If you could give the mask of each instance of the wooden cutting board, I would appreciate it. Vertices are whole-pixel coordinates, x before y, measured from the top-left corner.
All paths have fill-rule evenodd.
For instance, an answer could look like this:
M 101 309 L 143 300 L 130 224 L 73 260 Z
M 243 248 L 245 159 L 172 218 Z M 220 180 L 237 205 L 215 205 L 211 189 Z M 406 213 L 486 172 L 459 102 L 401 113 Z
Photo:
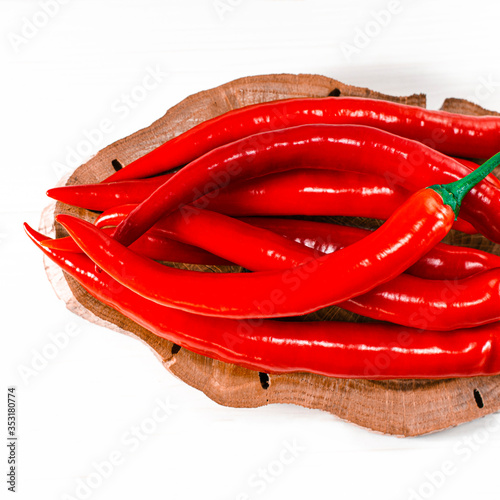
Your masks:
M 415 436 L 437 431 L 498 411 L 500 407 L 500 376 L 433 381 L 419 380 L 398 380 L 378 381 L 338 379 L 303 373 L 269 376 L 198 355 L 158 337 L 92 297 L 46 258 L 45 265 L 48 276 L 57 294 L 73 312 L 92 322 L 139 339 L 149 345 L 158 358 L 169 371 L 188 384 L 200 390 L 219 404 L 234 407 L 255 407 L 275 403 L 289 403 L 327 411 L 338 417 L 374 431 L 401 436 Z M 356 96 L 385 99 L 425 107 L 426 101 L 423 94 L 400 97 L 384 95 L 365 88 L 354 87 L 319 75 L 283 75 L 258 76 L 239 79 L 213 89 L 190 96 L 174 107 L 150 126 L 105 148 L 61 183 L 66 185 L 99 182 L 115 171 L 111 161 L 116 160 L 126 165 L 173 137 L 201 122 L 233 109 L 260 102 L 293 97 Z M 57 203 L 49 206 L 42 215 L 40 231 L 53 237 L 65 236 L 65 231 L 53 218 L 60 213 L 69 213 L 90 220 L 96 218 L 94 213 Z M 441 109 L 470 114 L 496 114 L 463 100 L 447 99 Z M 450 241 L 499 253 L 499 247 L 478 236 L 465 236 L 458 233 L 450 236 Z M 333 308 L 313 314 L 314 319 L 361 321 L 356 315 Z M 208 272 L 217 272 L 216 268 L 202 268 Z M 200 266 L 182 266 L 200 270 Z

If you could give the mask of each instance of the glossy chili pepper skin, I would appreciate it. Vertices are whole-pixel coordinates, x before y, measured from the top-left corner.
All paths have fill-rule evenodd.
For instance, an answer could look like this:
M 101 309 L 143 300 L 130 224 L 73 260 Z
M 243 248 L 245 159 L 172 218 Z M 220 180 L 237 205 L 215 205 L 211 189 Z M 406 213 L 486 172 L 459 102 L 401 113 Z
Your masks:
M 135 253 L 154 260 L 181 263 L 185 263 L 201 265 L 214 265 L 218 266 L 223 265 L 229 266 L 233 264 L 221 258 L 203 250 L 197 247 L 167 238 L 162 234 L 151 229 L 129 247 Z M 55 239 L 49 239 L 43 244 L 50 248 L 62 251 L 81 253 L 81 249 L 76 244 L 73 239 L 69 237 Z M 112 228 L 104 228 L 103 231 L 111 235 L 115 229 Z
M 286 239 L 271 231 L 253 226 L 241 221 L 209 211 L 192 209 L 192 213 L 183 214 L 175 213 L 165 218 L 162 224 L 159 223 L 147 232 L 160 240 L 164 240 L 183 245 L 189 249 L 193 248 L 203 255 L 205 262 L 194 262 L 216 265 L 231 265 L 223 255 L 231 255 L 233 264 L 241 265 L 249 269 L 265 270 L 286 269 L 310 259 L 315 256 L 311 250 L 298 243 Z M 72 238 L 47 241 L 47 246 L 55 249 L 82 252 Z M 115 224 L 120 218 L 110 218 L 103 213 L 103 217 L 96 220 L 96 227 L 102 228 L 105 233 L 112 234 L 114 228 L 106 227 Z M 176 261 L 191 263 L 189 252 L 184 257 L 180 251 Z M 139 252 L 133 248 L 140 239 L 131 245 L 130 249 L 141 255 L 146 256 L 144 252 Z M 172 260 L 170 259 L 154 259 L 158 260 Z
M 221 191 L 214 197 L 207 195 L 197 200 L 193 206 L 237 217 L 246 216 L 283 216 L 294 215 L 317 216 L 341 216 L 364 217 L 385 220 L 412 194 L 407 190 L 393 186 L 381 176 L 344 171 L 308 169 L 298 169 L 264 176 L 239 183 Z M 467 222 L 459 218 L 454 223 L 453 228 L 468 234 L 477 234 L 475 228 Z
M 343 171 L 311 169 L 299 169 L 268 175 L 234 184 L 220 191 L 215 197 L 209 194 L 197 200 L 194 206 L 233 216 L 252 215 L 337 215 L 366 217 L 386 220 L 410 195 L 409 191 L 392 185 L 381 176 Z M 122 204 L 115 201 L 126 201 L 122 205 L 143 202 L 158 186 L 158 180 L 154 183 L 147 179 L 146 180 L 115 182 L 117 183 L 61 187 L 49 190 L 48 194 L 59 201 L 91 210 L 105 210 Z M 454 229 L 473 234 L 478 233 L 470 224 L 459 218 L 454 224 Z
M 351 97 L 333 97 L 329 98 L 311 98 L 276 101 L 241 108 L 202 123 L 166 143 L 112 175 L 108 181 L 152 176 L 187 163 L 218 147 L 257 133 L 309 124 L 354 124 L 375 127 L 402 136 L 429 144 L 435 149 L 447 154 L 469 158 L 488 158 L 500 150 L 500 118 L 496 116 L 471 116 L 431 110 L 385 101 Z
M 137 293 L 158 303 L 200 314 L 236 318 L 259 317 L 279 317 L 305 314 L 364 293 L 402 273 L 441 240 L 451 228 L 455 214 L 453 210 L 434 189 L 423 189 L 410 197 L 379 229 L 348 248 L 319 258 L 287 271 L 272 271 L 242 274 L 225 274 L 195 273 L 166 267 L 135 254 L 89 223 L 67 215 L 58 215 L 58 221 L 62 223 L 84 252 L 100 267 L 118 281 Z
M 104 272 L 96 273 L 94 264 L 84 255 L 51 250 L 39 244 L 47 238 L 25 225 L 27 233 L 34 242 L 48 257 L 79 282 L 91 295 L 157 335 L 200 354 L 257 371 L 270 373 L 309 372 L 331 377 L 375 379 L 419 378 L 436 379 L 500 374 L 500 328 L 498 324 L 455 332 L 451 335 L 443 332 L 422 331 L 381 324 L 358 324 L 335 322 L 277 322 L 266 320 L 250 327 L 247 322 L 220 318 L 208 318 L 161 306 L 145 299 L 119 284 Z
M 366 237 L 371 231 L 355 227 L 312 221 L 263 217 L 243 217 L 243 221 L 269 230 L 293 240 L 318 252 L 329 254 L 348 246 Z M 439 243 L 404 272 L 411 275 L 430 280 L 449 280 L 462 279 L 496 267 L 500 267 L 500 256 L 472 248 Z M 162 219 L 158 224 L 162 225 Z
M 127 246 L 147 230 L 162 216 L 193 202 L 208 192 L 217 193 L 217 184 L 227 186 L 232 180 L 243 179 L 295 168 L 323 166 L 326 158 L 335 158 L 335 169 L 342 170 L 366 171 L 386 176 L 394 185 L 400 185 L 412 191 L 436 183 L 456 181 L 470 173 L 469 169 L 458 162 L 417 142 L 368 127 L 348 125 L 306 125 L 252 136 L 213 150 L 189 164 L 173 176 L 142 203 L 118 226 L 114 238 Z M 500 191 L 491 184 L 483 180 L 470 192 L 460 215 L 483 234 L 500 243 Z
M 260 214 L 264 209 L 263 204 L 269 207 L 268 214 L 275 214 L 332 215 L 330 214 L 357 215 L 373 212 L 373 217 L 384 219 L 410 195 L 403 188 L 393 187 L 381 176 L 352 172 L 312 169 L 282 172 L 239 183 L 222 190 L 215 198 L 209 195 L 202 198 L 196 203 L 197 207 L 206 208 L 230 215 Z M 133 181 L 127 181 L 105 184 L 77 185 L 54 188 L 47 192 L 48 196 L 64 203 L 90 210 L 103 211 L 116 206 L 141 203 L 165 182 L 165 176 L 156 178 Z
M 145 179 L 104 183 L 62 186 L 50 189 L 46 193 L 49 197 L 66 204 L 95 211 L 104 211 L 116 206 L 130 204 L 139 204 L 147 198 L 173 174 L 166 174 L 161 176 Z M 323 194 L 327 188 L 323 183 L 327 179 L 328 171 L 324 170 L 320 173 L 316 170 L 307 169 L 308 175 L 303 171 L 294 178 L 305 182 L 294 186 L 291 181 L 294 176 L 294 171 L 273 174 L 252 180 L 247 183 L 237 183 L 227 189 L 223 189 L 215 199 L 209 195 L 203 197 L 198 201 L 198 205 L 209 207 L 212 202 L 210 209 L 222 213 L 230 214 L 230 207 L 235 206 L 234 210 L 243 211 L 242 207 L 249 203 L 255 204 L 260 213 L 263 209 L 257 202 L 257 195 L 264 196 L 265 180 L 273 181 L 273 187 L 281 176 L 288 190 L 295 187 L 298 193 L 311 193 Z M 391 186 L 387 181 L 383 182 L 380 176 L 366 174 L 366 188 L 373 197 L 374 189 L 379 188 L 378 194 L 388 197 L 390 192 L 398 193 L 398 197 L 401 198 L 406 191 L 396 186 Z M 345 181 L 345 189 L 355 189 L 358 183 L 356 179 L 360 173 L 337 172 L 329 174 L 339 176 L 338 180 L 334 182 L 333 188 L 338 190 L 339 180 Z M 475 163 L 462 159 L 456 159 L 472 170 L 479 166 Z M 500 182 L 495 176 L 489 175 L 486 180 L 493 180 L 492 183 L 500 187 Z M 315 175 L 323 175 L 315 184 Z M 246 200 L 236 202 L 240 196 L 245 196 Z M 283 202 L 284 196 L 277 197 Z
M 114 206 L 135 203 L 140 203 L 149 196 L 172 175 L 167 174 L 149 179 L 142 179 L 139 181 L 127 181 L 108 183 L 90 184 L 63 186 L 50 189 L 46 192 L 47 196 L 61 202 L 78 207 L 96 211 L 104 211 Z
M 446 331 L 477 326 L 500 320 L 500 269 L 496 268 L 464 279 L 426 280 L 417 277 L 400 275 L 363 295 L 338 304 L 342 308 L 370 318 L 412 327 Z M 265 222 L 258 228 L 213 212 L 193 210 L 190 219 L 185 219 L 177 212 L 158 222 L 156 228 L 162 227 L 168 236 L 190 244 L 196 245 L 252 271 L 293 268 L 320 255 L 316 250 L 302 246 L 262 228 L 266 226 Z M 421 259 L 427 258 L 427 265 L 432 266 L 433 260 L 446 256 L 449 245 L 439 244 Z M 347 228 L 345 238 L 351 245 L 372 232 Z M 295 236 L 302 222 L 307 226 L 311 235 L 309 222 L 290 220 L 281 223 L 281 233 L 286 225 L 293 230 L 295 221 Z M 342 226 L 337 226 L 336 234 L 330 227 L 327 239 L 342 236 Z M 491 255 L 491 262 L 499 263 L 500 257 Z M 280 229 L 276 224 L 268 223 L 267 228 Z M 445 260 L 443 266 L 450 265 L 452 271 L 456 267 Z M 471 273 L 470 266 L 464 266 L 464 271 Z M 346 246 L 337 244 L 336 251 Z M 469 250 L 462 248 L 462 252 Z
M 396 187 L 390 187 L 384 177 L 353 172 L 310 169 L 298 169 L 264 176 L 235 184 L 227 189 L 223 189 L 214 197 L 206 196 L 196 201 L 193 206 L 197 208 L 203 208 L 233 216 L 258 215 L 331 215 L 362 216 L 386 220 L 410 195 L 409 191 Z
M 248 269 L 263 271 L 279 269 L 286 269 L 305 262 L 315 257 L 314 252 L 300 244 L 286 239 L 271 231 L 253 226 L 241 221 L 213 212 L 193 208 L 182 213 L 173 213 L 166 217 L 164 223 L 155 227 L 158 233 L 186 244 L 196 246 L 227 261 L 226 256 L 230 255 L 233 262 Z
M 248 269 L 261 270 L 292 267 L 314 255 L 294 247 L 293 258 L 290 262 L 290 246 L 284 247 L 283 242 L 266 234 L 255 232 L 248 225 L 265 229 L 294 241 L 319 253 L 329 254 L 355 243 L 372 232 L 359 228 L 319 222 L 265 217 L 245 217 L 241 219 L 247 225 L 212 212 L 198 209 L 192 211 L 187 220 L 174 213 L 161 219 L 145 234 L 160 241 L 166 240 L 166 249 L 162 249 L 163 243 L 158 243 L 156 249 L 151 240 L 151 248 L 144 249 L 135 247 L 145 235 L 131 245 L 130 249 L 141 255 L 158 260 L 209 265 L 231 265 L 223 256 Z M 425 279 L 442 280 L 460 279 L 500 266 L 500 256 L 470 248 L 439 243 L 405 272 Z M 112 234 L 113 228 L 133 210 L 136 205 L 124 205 L 105 212 L 95 220 L 96 227 L 101 228 L 108 234 Z M 69 237 L 46 241 L 48 247 L 65 251 L 81 252 L 81 248 Z M 198 256 L 180 248 L 172 250 L 173 239 L 188 244 L 187 248 L 200 247 Z
M 495 268 L 461 280 L 440 281 L 434 280 L 426 280 L 403 274 L 360 297 L 353 298 L 338 305 L 350 311 L 375 319 L 417 328 L 448 331 L 460 328 L 468 328 L 500 321 L 500 269 Z
M 452 278 L 443 280 L 425 280 L 418 277 L 403 274 L 362 295 L 337 305 L 342 308 L 373 319 L 395 323 L 401 325 L 426 329 L 447 331 L 463 328 L 467 328 L 500 321 L 500 268 L 496 267 L 461 279 Z M 287 248 L 283 243 L 280 247 L 280 253 L 283 257 L 282 261 L 272 263 L 273 266 L 283 266 L 300 265 L 303 258 L 293 247 Z M 420 260 L 427 258 L 431 261 L 446 253 L 448 245 L 439 244 Z M 252 260 L 245 260 L 246 252 L 239 253 L 241 266 L 256 271 L 261 270 Z M 361 233 L 371 233 L 362 230 L 358 232 L 348 227 L 347 236 L 351 238 L 351 244 L 360 240 Z M 252 254 L 253 241 L 243 241 L 245 237 L 243 232 L 241 244 Z M 265 241 L 257 245 L 257 249 L 261 247 L 268 249 L 266 255 L 272 255 L 272 251 L 269 247 L 270 242 Z M 499 263 L 500 257 L 491 255 L 491 262 Z M 234 258 L 230 250 L 223 256 L 230 260 Z M 310 259 L 318 255 L 311 249 Z M 293 228 L 293 221 L 283 224 Z M 263 233 L 259 236 L 264 240 L 267 234 Z M 470 272 L 472 266 L 466 266 L 465 270 Z M 336 234 L 330 229 L 330 237 Z M 343 246 L 337 245 L 336 252 Z M 218 249 L 212 249 L 216 254 Z
M 444 275 L 427 280 L 403 274 L 363 295 L 339 304 L 342 308 L 370 318 L 418 328 L 447 331 L 459 328 L 468 328 L 490 323 L 500 320 L 500 257 L 468 248 L 439 244 L 405 272 L 409 274 L 428 270 L 436 266 Z M 316 251 L 337 251 L 345 246 L 335 242 L 331 239 L 343 240 L 347 244 L 351 244 L 363 238 L 369 232 L 361 229 L 336 226 L 336 228 L 324 228 L 321 240 L 325 243 L 317 245 Z M 307 234 L 311 235 L 311 223 L 304 221 L 283 220 L 280 227 L 274 222 L 252 218 L 245 221 L 277 230 L 281 233 L 313 248 L 317 240 L 311 246 L 311 239 L 307 240 Z M 455 273 L 458 268 L 464 274 L 459 278 Z M 287 255 L 297 260 L 291 249 Z M 247 265 L 243 261 L 242 265 L 254 270 L 259 269 Z M 329 226 L 329 224 L 313 223 L 322 226 Z M 306 235 L 300 230 L 306 228 Z

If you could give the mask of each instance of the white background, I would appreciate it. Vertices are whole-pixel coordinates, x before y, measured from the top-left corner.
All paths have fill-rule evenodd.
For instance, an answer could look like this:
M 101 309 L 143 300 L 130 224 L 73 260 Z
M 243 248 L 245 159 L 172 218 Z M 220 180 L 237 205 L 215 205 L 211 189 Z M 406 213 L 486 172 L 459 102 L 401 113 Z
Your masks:
M 23 220 L 37 227 L 41 211 L 47 203 L 44 193 L 64 173 L 55 165 L 67 163 L 68 148 L 82 147 L 86 134 L 108 118 L 113 126 L 86 156 L 152 122 L 178 101 L 191 94 L 242 76 L 271 73 L 317 73 L 391 94 L 427 93 L 429 107 L 438 108 L 446 96 L 468 97 L 487 108 L 500 110 L 499 2 L 402 1 L 386 26 L 373 25 L 374 13 L 390 8 L 387 0 L 339 2 L 323 0 L 99 0 L 66 0 L 48 20 L 37 1 L 1 0 L 0 5 L 1 40 L 0 111 L 1 142 L 0 183 L 0 275 L 2 392 L 10 383 L 17 386 L 19 405 L 19 470 L 17 499 L 109 498 L 188 499 L 355 498 L 398 499 L 420 498 L 497 500 L 499 495 L 500 416 L 493 416 L 434 435 L 406 440 L 371 433 L 322 412 L 282 405 L 256 409 L 225 409 L 170 375 L 140 342 L 87 323 L 68 312 L 54 294 L 44 273 L 41 255 L 22 232 Z M 156 415 L 157 399 L 169 398 L 175 409 L 166 421 L 152 426 L 153 432 L 135 449 L 129 433 Z M 138 103 L 120 104 L 142 81 L 149 68 L 162 72 L 161 83 Z M 42 360 L 54 335 L 74 329 L 79 333 L 50 360 Z M 94 464 L 104 462 L 111 454 L 121 453 L 122 460 L 107 478 L 97 477 Z M 299 448 L 296 456 L 279 465 L 285 443 Z M 6 469 L 6 447 L 0 446 L 0 471 Z M 269 481 L 256 479 L 261 469 L 270 470 Z M 76 486 L 93 477 L 91 492 Z M 19 371 L 36 366 L 35 371 L 23 377 Z M 345 43 L 356 49 L 348 56 Z M 446 477 L 437 472 L 448 466 Z M 362 43 L 366 28 L 371 36 Z M 40 26 L 29 28 L 32 19 Z

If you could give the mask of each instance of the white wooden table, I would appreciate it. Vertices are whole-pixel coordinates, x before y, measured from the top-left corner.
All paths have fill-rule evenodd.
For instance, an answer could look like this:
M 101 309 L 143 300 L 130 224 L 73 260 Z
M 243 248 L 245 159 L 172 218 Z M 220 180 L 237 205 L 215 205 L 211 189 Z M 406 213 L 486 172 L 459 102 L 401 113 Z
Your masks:
M 438 107 L 446 96 L 469 98 L 488 109 L 500 110 L 500 84 L 498 20 L 500 5 L 495 1 L 452 2 L 285 0 L 46 0 L 36 1 L 0 0 L 1 45 L 0 116 L 2 161 L 0 165 L 0 289 L 2 309 L 1 347 L 2 391 L 15 384 L 18 396 L 18 499 L 199 498 L 231 500 L 289 498 L 463 499 L 475 497 L 488 500 L 499 499 L 500 414 L 438 434 L 406 440 L 372 434 L 322 413 L 291 406 L 275 406 L 253 410 L 223 408 L 166 373 L 147 348 L 128 338 L 86 323 L 68 312 L 56 298 L 44 274 L 41 256 L 22 232 L 23 220 L 37 227 L 40 212 L 47 202 L 44 194 L 58 179 L 104 146 L 152 122 L 185 96 L 245 75 L 287 72 L 317 73 L 391 94 L 427 93 L 429 107 Z M 3 445 L 2 466 L 7 465 L 7 452 Z

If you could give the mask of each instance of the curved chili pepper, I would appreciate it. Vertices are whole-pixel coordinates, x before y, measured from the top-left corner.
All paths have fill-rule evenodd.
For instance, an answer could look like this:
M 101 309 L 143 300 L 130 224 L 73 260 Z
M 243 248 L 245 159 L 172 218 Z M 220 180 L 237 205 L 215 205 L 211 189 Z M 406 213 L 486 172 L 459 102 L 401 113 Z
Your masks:
M 311 250 L 298 243 L 286 239 L 275 233 L 217 213 L 192 209 L 188 219 L 178 213 L 173 214 L 167 217 L 162 225 L 158 224 L 147 232 L 161 239 L 173 239 L 190 248 L 198 248 L 205 250 L 206 261 L 218 265 L 229 262 L 223 258 L 225 254 L 231 255 L 235 264 L 244 266 L 249 269 L 268 270 L 279 268 L 288 268 L 312 258 Z M 50 248 L 65 251 L 81 251 L 72 238 L 62 238 L 42 243 Z M 114 222 L 105 216 L 96 220 L 96 227 L 102 228 L 105 233 L 109 234 L 113 233 L 113 228 L 105 227 Z M 212 249 L 216 252 L 210 259 Z M 190 262 L 188 259 L 180 262 Z M 134 251 L 133 245 L 129 248 Z M 141 255 L 145 254 L 135 251 Z
M 26 231 L 34 243 L 53 261 L 74 278 L 94 297 L 155 334 L 199 354 L 254 370 L 269 373 L 309 372 L 331 377 L 375 379 L 468 377 L 500 373 L 500 326 L 496 324 L 468 330 L 455 331 L 452 335 L 442 332 L 424 331 L 381 324 L 357 324 L 338 322 L 292 322 L 265 320 L 257 323 L 217 318 L 208 318 L 161 306 L 134 293 L 103 272 L 96 273 L 94 264 L 85 255 L 68 253 L 42 247 L 39 243 L 47 238 L 25 224 Z
M 290 219 L 281 219 L 262 217 L 245 217 L 241 219 L 249 224 L 267 229 L 293 240 L 318 252 L 329 254 L 355 243 L 372 232 L 361 228 L 321 222 Z M 500 267 L 500 256 L 473 248 L 439 243 L 404 272 L 411 275 L 430 280 L 449 280 L 462 279 L 490 269 Z M 159 227 L 165 219 L 161 219 L 158 224 Z M 96 226 L 100 226 L 96 220 Z M 131 207 L 125 210 L 130 211 Z
M 380 176 L 343 171 L 331 171 L 312 169 L 298 169 L 264 176 L 235 184 L 226 189 L 222 189 L 215 197 L 207 195 L 194 202 L 194 207 L 203 208 L 233 216 L 258 215 L 306 215 L 310 216 L 323 215 L 338 215 L 367 217 L 386 220 L 410 195 L 409 191 L 396 187 L 389 186 L 387 180 Z
M 333 98 L 306 98 L 275 101 L 240 108 L 199 124 L 179 136 L 172 139 L 110 176 L 107 181 L 111 181 L 152 176 L 187 163 L 218 147 L 254 134 L 309 124 L 354 124 L 374 127 L 431 145 L 434 149 L 450 155 L 473 158 L 488 158 L 500 150 L 500 116 L 472 116 L 432 110 L 386 101 L 353 97 Z
M 260 227 L 281 235 L 322 253 L 328 254 L 348 246 L 360 240 L 372 232 L 362 228 L 312 221 L 266 217 L 243 217 L 239 219 L 253 226 Z M 439 243 L 405 272 L 426 279 L 444 280 L 449 279 L 464 278 L 488 269 L 500 267 L 500 256 L 472 248 Z M 119 224 L 137 205 L 124 205 L 104 212 L 96 219 L 95 224 L 97 228 L 105 228 Z M 159 220 L 149 231 L 164 237 L 177 238 L 180 234 L 174 231 L 172 221 L 178 219 L 178 215 L 174 213 Z M 196 237 L 197 231 L 184 228 L 178 222 L 178 230 L 185 234 L 186 242 L 198 247 L 201 240 Z M 191 212 L 185 220 L 191 222 L 200 214 L 212 213 L 208 211 L 199 210 L 195 213 Z M 210 227 L 215 227 L 215 220 L 211 219 L 202 222 Z M 212 236 L 210 240 L 218 240 Z M 252 268 L 241 263 L 245 267 Z M 228 234 L 232 229 L 228 229 Z
M 426 188 L 414 194 L 376 231 L 346 249 L 318 258 L 287 271 L 272 271 L 242 274 L 225 274 L 195 273 L 166 267 L 135 254 L 88 222 L 66 215 L 59 215 L 58 219 L 86 254 L 100 267 L 118 281 L 137 293 L 156 302 L 199 314 L 237 318 L 256 317 L 274 317 L 298 315 L 336 304 L 365 293 L 399 275 L 439 242 L 449 231 L 463 199 L 474 186 L 500 163 L 500 153 L 465 178 L 451 184 Z M 325 280 L 335 280 L 335 286 L 324 286 Z M 294 278 L 298 279 L 293 286 Z
M 130 246 L 131 250 L 138 254 L 151 259 L 161 261 L 202 265 L 212 265 L 219 266 L 223 265 L 230 266 L 234 264 L 197 247 L 168 238 L 153 229 L 147 232 Z M 71 237 L 64 237 L 66 238 L 49 239 L 41 244 L 53 249 L 61 251 L 81 253 L 81 250 Z M 112 234 L 115 228 L 102 228 L 106 234 Z
M 201 207 L 210 206 L 211 210 L 233 215 L 252 214 L 258 215 L 264 210 L 263 203 L 269 207 L 268 213 L 278 215 L 282 214 L 325 215 L 335 214 L 352 215 L 361 215 L 374 212 L 373 218 L 384 219 L 409 196 L 408 192 L 401 188 L 389 186 L 389 182 L 380 176 L 350 172 L 309 169 L 307 170 L 288 171 L 268 175 L 238 183 L 223 190 L 215 198 L 209 195 L 200 199 L 196 206 Z M 142 202 L 164 183 L 166 176 L 143 180 L 127 181 L 105 184 L 76 185 L 59 187 L 48 190 L 47 196 L 67 204 L 92 210 L 103 211 L 119 205 L 137 204 Z M 264 197 L 263 202 L 259 198 Z
M 449 281 L 435 280 L 423 280 L 417 277 L 400 275 L 363 295 L 338 304 L 341 308 L 370 318 L 412 327 L 422 326 L 426 329 L 449 331 L 459 328 L 468 328 L 500 320 L 500 269 L 496 268 L 465 279 Z M 162 221 L 165 234 L 186 243 L 198 245 L 208 251 L 253 271 L 288 269 L 299 265 L 318 256 L 314 250 L 295 243 L 265 229 L 250 226 L 243 222 L 215 213 L 194 210 L 188 223 L 178 214 L 173 214 Z M 359 241 L 359 234 L 352 233 L 353 241 Z
M 400 275 L 363 295 L 338 304 L 342 308 L 370 318 L 415 327 L 423 324 L 425 329 L 440 330 L 453 330 L 459 328 L 468 328 L 500 320 L 500 269 L 496 268 L 465 279 L 451 281 L 425 280 L 417 277 Z M 179 213 L 175 213 L 161 221 L 168 235 L 187 243 L 193 244 L 253 271 L 292 268 L 318 256 L 315 251 L 261 228 L 253 228 L 247 224 L 222 215 L 195 209 L 187 221 Z
M 409 191 L 392 185 L 381 176 L 344 171 L 308 169 L 298 169 L 264 176 L 241 182 L 222 190 L 214 198 L 209 194 L 197 200 L 193 206 L 237 217 L 246 216 L 268 215 L 279 216 L 287 215 L 326 216 L 346 216 L 363 217 L 386 220 L 410 195 Z M 476 234 L 477 230 L 469 223 L 459 218 L 454 222 L 453 229 L 470 234 Z
M 236 216 L 249 215 L 336 215 L 368 217 L 385 220 L 411 193 L 396 186 L 390 186 L 388 181 L 381 176 L 342 171 L 310 169 L 299 169 L 272 174 L 241 182 L 220 191 L 215 198 L 209 194 L 196 201 L 195 205 L 228 215 Z M 108 184 L 66 186 L 52 189 L 47 192 L 49 196 L 65 203 L 91 210 L 107 210 L 118 205 L 140 203 L 154 192 L 160 182 L 148 180 L 125 181 Z M 471 234 L 478 233 L 471 225 L 459 218 L 454 224 L 454 229 Z
M 403 274 L 363 295 L 337 305 L 342 308 L 370 318 L 418 328 L 446 331 L 477 326 L 500 321 L 500 269 L 496 268 L 460 280 L 444 281 L 427 280 Z
M 145 179 L 128 180 L 108 183 L 87 184 L 62 186 L 49 189 L 46 193 L 49 197 L 66 204 L 95 211 L 104 211 L 119 205 L 138 204 L 144 200 L 174 174 L 166 174 L 161 176 Z M 267 180 L 276 182 L 281 177 L 287 184 L 288 190 L 293 188 L 289 178 L 294 176 L 294 171 L 271 174 L 246 182 L 238 183 L 221 191 L 218 197 L 214 199 L 209 195 L 202 197 L 199 202 L 202 206 L 210 206 L 211 210 L 229 214 L 226 202 L 230 208 L 234 204 L 236 210 L 242 212 L 242 206 L 249 203 L 245 200 L 237 202 L 241 196 L 249 197 L 263 194 Z M 301 170 L 302 176 L 298 178 L 306 183 L 294 186 L 300 193 L 308 189 L 310 193 L 322 193 L 329 187 L 313 185 L 321 180 L 316 181 L 314 177 L 319 170 Z M 379 176 L 367 174 L 366 179 L 367 187 L 372 193 L 376 185 L 386 197 L 392 191 L 399 192 L 400 199 L 404 191 L 396 186 L 390 186 L 388 182 Z M 361 174 L 344 172 L 334 171 L 329 175 L 340 176 L 334 185 L 338 185 L 341 179 L 345 181 L 345 189 L 352 185 L 357 186 L 357 178 Z M 476 163 L 462 159 L 456 160 L 473 170 L 478 167 Z M 500 188 L 500 180 L 491 174 L 487 179 L 493 178 Z M 321 171 L 322 176 L 327 176 L 329 171 Z M 460 221 L 465 229 L 467 223 Z M 262 207 L 258 205 L 257 210 L 262 211 Z M 250 203 L 258 203 L 251 198 Z M 284 197 L 279 196 L 281 203 Z M 233 190 L 238 192 L 233 196 Z M 371 182 L 374 185 L 368 188 Z M 471 228 L 464 232 L 470 232 Z M 323 181 L 328 177 L 323 177 Z
M 226 186 L 232 181 L 295 168 L 323 166 L 326 158 L 335 158 L 335 169 L 361 171 L 369 167 L 370 172 L 384 175 L 392 184 L 415 190 L 432 183 L 458 180 L 471 172 L 466 167 L 444 155 L 419 143 L 368 127 L 347 125 L 308 125 L 251 136 L 213 150 L 191 163 L 175 174 L 142 203 L 117 228 L 113 238 L 127 246 L 147 230 L 162 216 L 195 201 L 205 194 L 212 193 L 215 197 L 219 186 Z M 494 241 L 500 242 L 500 191 L 489 183 L 481 181 L 467 197 L 461 215 L 479 231 Z
M 135 245 L 141 241 L 142 237 L 131 245 L 130 249 L 142 255 L 158 260 L 214 265 L 229 265 L 227 261 L 220 259 L 215 254 L 238 263 L 243 267 L 254 270 L 260 270 L 277 268 L 268 258 L 282 261 L 285 268 L 297 265 L 296 261 L 288 262 L 284 255 L 281 241 L 273 239 L 262 242 L 262 238 L 270 237 L 260 232 L 253 232 L 249 225 L 269 230 L 321 253 L 329 254 L 355 243 L 372 232 L 359 228 L 326 223 L 300 220 L 254 217 L 246 217 L 241 219 L 245 224 L 205 210 L 193 210 L 187 219 L 175 213 L 161 219 L 145 234 L 163 240 L 170 240 L 165 250 L 139 250 Z M 476 249 L 439 243 L 405 272 L 422 278 L 440 280 L 461 279 L 491 268 L 500 267 L 500 256 Z M 96 227 L 101 228 L 108 234 L 112 234 L 113 228 L 133 210 L 136 205 L 124 205 L 104 212 L 95 221 Z M 82 252 L 71 237 L 48 240 L 45 244 L 51 248 L 65 251 Z M 208 250 L 193 257 L 190 253 L 182 251 L 171 253 L 171 239 Z M 312 255 L 302 252 L 296 258 L 305 260 Z M 156 252 L 154 256 L 148 255 L 147 251 Z M 286 247 L 286 256 L 290 251 L 290 246 Z
M 242 274 L 224 274 L 198 273 L 168 268 L 135 254 L 88 222 L 66 215 L 59 215 L 57 219 L 67 230 L 86 254 L 100 267 L 114 278 L 137 293 L 156 302 L 192 312 L 213 316 L 224 316 L 236 318 L 255 317 L 272 317 L 300 315 L 340 302 L 361 294 L 398 275 L 411 265 L 444 237 L 451 227 L 454 216 L 453 210 L 443 202 L 442 197 L 433 189 L 424 189 L 414 195 L 378 230 L 348 248 L 288 271 L 272 271 Z M 335 286 L 324 286 L 334 280 Z

